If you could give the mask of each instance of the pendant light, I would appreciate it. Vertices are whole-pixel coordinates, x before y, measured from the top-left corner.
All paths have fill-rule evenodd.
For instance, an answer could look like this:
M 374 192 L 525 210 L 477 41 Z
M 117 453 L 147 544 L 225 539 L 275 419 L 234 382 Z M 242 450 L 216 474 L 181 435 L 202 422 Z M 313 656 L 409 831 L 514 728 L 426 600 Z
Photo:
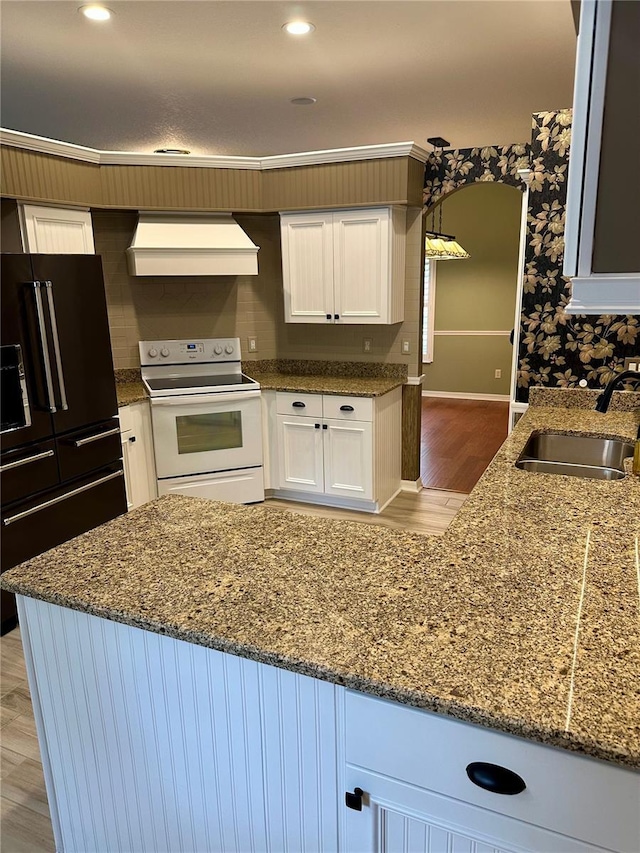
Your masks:
M 438 230 L 435 230 L 435 209 L 432 214 L 432 229 L 426 231 L 425 248 L 425 259 L 438 261 L 447 260 L 466 259 L 471 258 L 469 254 L 457 241 L 455 236 L 442 233 L 442 216 L 443 200 L 439 205 L 439 223 Z M 449 147 L 449 143 L 441 137 L 435 137 L 426 140 L 434 145 L 434 153 L 439 148 Z

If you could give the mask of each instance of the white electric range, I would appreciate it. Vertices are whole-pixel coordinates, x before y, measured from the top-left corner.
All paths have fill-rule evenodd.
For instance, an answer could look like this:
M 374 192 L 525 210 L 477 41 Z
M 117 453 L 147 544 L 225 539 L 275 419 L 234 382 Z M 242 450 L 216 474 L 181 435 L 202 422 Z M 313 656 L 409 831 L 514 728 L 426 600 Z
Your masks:
M 180 494 L 241 503 L 264 501 L 263 460 L 261 418 L 260 384 L 242 373 L 240 343 L 238 338 L 166 341 L 143 341 L 139 343 L 142 378 L 150 396 L 154 445 L 159 494 Z

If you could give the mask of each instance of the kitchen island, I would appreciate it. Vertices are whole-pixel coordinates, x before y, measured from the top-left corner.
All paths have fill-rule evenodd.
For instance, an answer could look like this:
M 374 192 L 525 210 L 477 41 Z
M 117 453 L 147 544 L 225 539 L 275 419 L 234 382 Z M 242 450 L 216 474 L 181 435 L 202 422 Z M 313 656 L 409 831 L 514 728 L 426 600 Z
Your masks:
M 400 837 L 460 839 L 502 850 L 635 850 L 640 842 L 638 815 L 640 748 L 640 633 L 638 625 L 638 559 L 640 480 L 631 476 L 612 482 L 529 474 L 513 464 L 534 428 L 635 438 L 638 414 L 616 410 L 607 415 L 553 404 L 529 408 L 443 538 L 435 539 L 353 523 L 311 518 L 265 507 L 245 507 L 182 497 L 164 497 L 5 574 L 2 584 L 17 593 L 58 849 L 275 850 L 396 850 Z M 477 760 L 505 766 L 523 779 L 527 789 L 514 797 L 472 784 L 464 770 Z M 448 849 L 426 841 L 415 849 Z M 345 790 L 356 798 L 346 808 Z

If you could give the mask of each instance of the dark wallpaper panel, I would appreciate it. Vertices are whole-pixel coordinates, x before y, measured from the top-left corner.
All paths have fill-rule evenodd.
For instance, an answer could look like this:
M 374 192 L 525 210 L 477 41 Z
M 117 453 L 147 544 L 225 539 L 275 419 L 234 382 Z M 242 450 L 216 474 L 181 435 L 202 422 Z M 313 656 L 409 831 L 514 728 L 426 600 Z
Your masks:
M 476 181 L 499 181 L 523 187 L 516 170 L 528 167 L 532 170 L 530 188 L 521 321 L 517 400 L 527 402 L 530 386 L 572 387 L 585 378 L 591 387 L 603 386 L 617 373 L 622 371 L 625 358 L 639 353 L 640 344 L 640 317 L 634 315 L 618 316 L 612 315 L 590 316 L 565 314 L 564 309 L 570 298 L 570 284 L 562 275 L 567 178 L 572 114 L 571 109 L 533 114 L 531 144 L 456 150 L 433 155 L 427 164 L 424 199 L 425 205 L 430 206 L 447 193 Z

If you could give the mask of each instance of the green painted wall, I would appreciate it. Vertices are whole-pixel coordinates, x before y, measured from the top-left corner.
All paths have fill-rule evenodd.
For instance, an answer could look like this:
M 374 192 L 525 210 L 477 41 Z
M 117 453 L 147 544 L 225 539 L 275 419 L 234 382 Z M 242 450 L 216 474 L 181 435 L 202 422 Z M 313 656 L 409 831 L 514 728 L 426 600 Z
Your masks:
M 468 260 L 437 263 L 435 321 L 435 331 L 511 330 L 514 321 L 521 206 L 522 196 L 520 191 L 501 183 L 481 182 L 462 189 L 444 200 L 442 231 L 454 234 L 471 256 Z M 509 394 L 512 349 L 507 338 L 495 336 L 436 336 L 434 340 L 434 362 L 423 366 L 426 390 L 478 393 Z M 502 370 L 502 379 L 494 379 L 495 369 Z

